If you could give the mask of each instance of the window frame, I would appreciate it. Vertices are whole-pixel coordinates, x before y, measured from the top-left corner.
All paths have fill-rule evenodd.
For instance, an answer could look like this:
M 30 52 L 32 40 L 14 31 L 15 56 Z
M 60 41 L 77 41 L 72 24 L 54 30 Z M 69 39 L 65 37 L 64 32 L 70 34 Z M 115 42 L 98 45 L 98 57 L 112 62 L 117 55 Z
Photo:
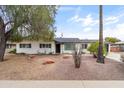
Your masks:
M 51 44 L 47 44 L 41 43 L 43 44 L 39 44 L 39 48 L 51 48 L 52 45 Z
M 30 44 L 22 44 L 24 43 L 18 45 L 20 46 L 18 47 L 23 48 L 32 48 L 32 45 Z

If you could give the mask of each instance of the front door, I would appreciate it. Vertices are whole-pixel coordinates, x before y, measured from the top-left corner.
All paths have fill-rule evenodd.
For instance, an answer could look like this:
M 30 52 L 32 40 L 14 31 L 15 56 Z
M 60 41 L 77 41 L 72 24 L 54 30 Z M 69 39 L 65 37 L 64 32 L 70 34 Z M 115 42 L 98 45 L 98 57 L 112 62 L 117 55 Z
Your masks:
M 56 44 L 56 53 L 60 53 L 61 48 L 60 50 L 60 44 Z

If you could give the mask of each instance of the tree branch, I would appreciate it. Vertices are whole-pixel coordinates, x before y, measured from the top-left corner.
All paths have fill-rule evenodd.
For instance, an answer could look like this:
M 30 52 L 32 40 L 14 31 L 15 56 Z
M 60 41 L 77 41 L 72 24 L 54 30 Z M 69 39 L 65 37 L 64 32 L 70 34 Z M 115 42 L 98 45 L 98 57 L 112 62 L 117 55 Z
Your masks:
M 5 33 L 5 37 L 6 41 L 9 39 L 12 33 L 12 29 L 11 29 Z
M 14 22 L 12 21 L 8 21 L 5 25 L 5 27 L 9 24 Z

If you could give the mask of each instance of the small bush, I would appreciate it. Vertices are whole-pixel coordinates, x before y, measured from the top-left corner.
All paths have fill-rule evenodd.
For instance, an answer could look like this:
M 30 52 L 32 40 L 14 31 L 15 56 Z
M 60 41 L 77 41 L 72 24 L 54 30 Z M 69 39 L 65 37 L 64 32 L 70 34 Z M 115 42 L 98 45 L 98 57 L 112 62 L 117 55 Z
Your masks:
M 90 46 L 89 48 L 88 46 L 88 52 L 89 50 L 91 54 L 92 53 L 94 58 L 97 58 L 98 52 L 99 42 L 95 42 L 96 43 L 92 43 Z M 107 51 L 105 46 L 104 44 L 103 51 L 103 55 L 106 56 L 107 55 Z
M 16 49 L 14 49 L 9 52 L 10 53 L 16 54 Z

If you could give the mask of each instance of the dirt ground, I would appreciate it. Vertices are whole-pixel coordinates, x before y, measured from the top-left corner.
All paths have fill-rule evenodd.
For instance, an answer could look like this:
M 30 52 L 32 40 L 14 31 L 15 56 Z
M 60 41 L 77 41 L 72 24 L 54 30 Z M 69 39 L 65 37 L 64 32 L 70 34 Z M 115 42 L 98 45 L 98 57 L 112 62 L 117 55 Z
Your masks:
M 82 55 L 82 59 L 81 66 L 79 69 L 76 69 L 73 61 L 73 57 L 72 56 L 66 57 L 63 58 L 64 55 L 44 55 L 40 56 L 36 55 L 31 58 L 25 55 L 8 55 L 5 57 L 5 61 L 0 63 L 0 80 L 124 80 L 124 63 L 113 61 L 115 60 L 105 59 L 105 64 L 101 64 L 96 62 L 96 59 L 89 55 Z M 53 60 L 55 63 L 43 65 L 43 63 L 47 60 Z

